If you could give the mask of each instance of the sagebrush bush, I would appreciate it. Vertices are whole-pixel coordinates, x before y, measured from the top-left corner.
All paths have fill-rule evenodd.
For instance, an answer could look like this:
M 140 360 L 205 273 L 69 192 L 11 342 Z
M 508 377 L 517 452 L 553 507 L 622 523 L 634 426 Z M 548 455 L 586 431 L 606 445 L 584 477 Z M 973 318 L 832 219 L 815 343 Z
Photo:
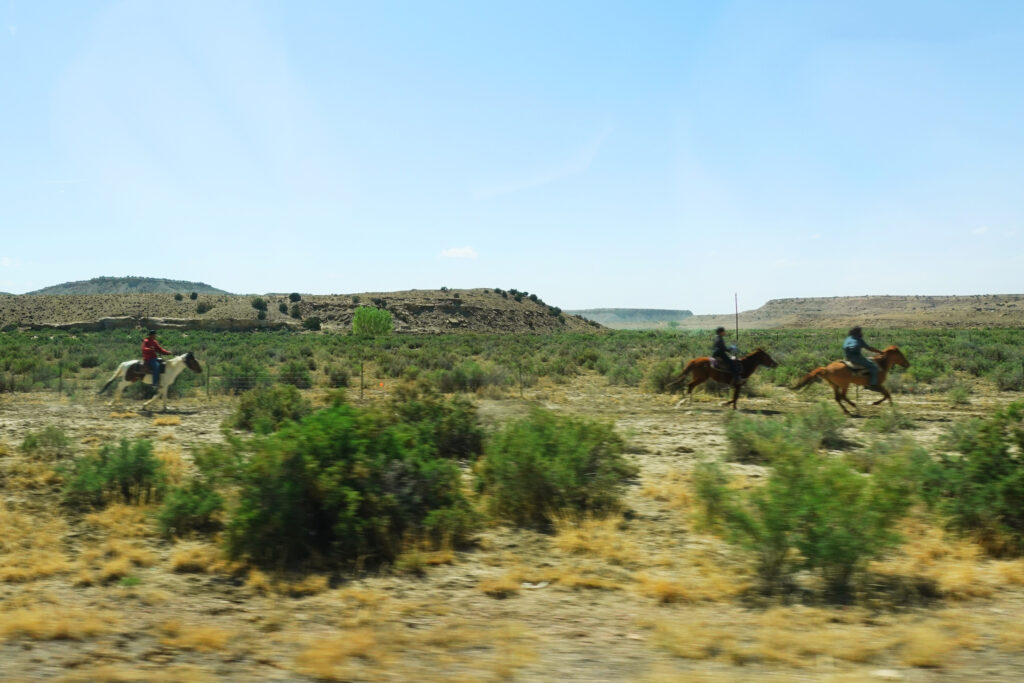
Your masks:
M 186 483 L 170 489 L 157 516 L 158 526 L 164 535 L 180 535 L 195 531 L 210 531 L 221 527 L 217 516 L 224 506 L 224 499 L 205 479 L 193 478 Z
M 73 452 L 73 446 L 71 440 L 60 427 L 53 425 L 47 425 L 41 430 L 30 432 L 25 436 L 19 448 L 22 452 L 30 455 L 56 459 L 70 456 Z
M 149 440 L 139 439 L 132 441 L 123 438 L 117 445 L 104 445 L 98 453 L 80 457 L 61 470 L 65 480 L 63 491 L 64 502 L 73 507 L 101 507 L 112 501 L 117 501 L 127 504 L 147 503 L 161 499 L 165 490 L 166 480 L 163 463 L 154 455 L 152 444 Z
M 235 411 L 224 423 L 228 427 L 265 434 L 275 431 L 288 421 L 296 421 L 312 412 L 312 405 L 299 391 L 296 387 L 290 384 L 279 384 L 271 386 L 253 389 L 243 394 Z
M 281 368 L 279 372 L 278 378 L 280 382 L 302 389 L 308 389 L 312 387 L 312 379 L 307 364 L 300 360 L 295 359 L 285 363 Z
M 289 294 L 289 300 L 293 303 L 300 301 L 302 297 L 299 293 L 295 292 Z
M 646 375 L 645 380 L 645 385 L 648 390 L 658 393 L 663 393 L 668 391 L 668 384 L 682 371 L 678 363 L 672 361 L 662 360 L 651 366 Z
M 912 501 L 913 484 L 905 462 L 895 459 L 876 463 L 875 475 L 867 477 L 851 469 L 845 462 L 823 455 L 796 441 L 779 441 L 770 457 L 774 467 L 764 484 L 748 491 L 734 490 L 720 466 L 713 462 L 700 465 L 694 474 L 695 489 L 706 524 L 724 534 L 727 539 L 753 553 L 762 589 L 768 593 L 789 587 L 798 568 L 813 570 L 820 575 L 829 598 L 844 599 L 850 595 L 852 577 L 870 560 L 901 541 L 892 528 L 903 517 Z
M 930 470 L 926 485 L 934 492 L 939 507 L 949 518 L 951 527 L 976 537 L 990 554 L 999 555 L 1024 555 L 1024 402 L 1014 402 L 986 420 L 973 420 L 955 425 L 946 439 L 946 444 L 954 454 L 942 454 Z
M 288 304 L 285 302 L 281 301 L 278 305 L 278 309 L 280 313 L 285 314 L 289 313 L 288 312 Z
M 248 443 L 249 457 L 240 462 L 238 502 L 231 513 L 227 531 L 228 551 L 233 557 L 246 557 L 259 564 L 294 565 L 309 561 L 336 562 L 391 560 L 399 553 L 405 537 L 428 537 L 438 541 L 445 537 L 459 544 L 476 523 L 473 511 L 461 490 L 461 472 L 454 462 L 438 457 L 432 444 L 423 442 L 414 428 L 404 424 L 394 424 L 381 414 L 340 403 L 288 425 L 272 435 Z
M 267 304 L 266 300 L 261 297 L 256 297 L 251 300 L 251 306 L 258 311 L 265 312 L 267 309 Z
M 254 388 L 268 386 L 271 382 L 271 378 L 265 367 L 252 359 L 246 358 L 234 361 L 219 369 L 220 373 L 219 383 L 222 390 L 231 393 L 238 394 Z
M 414 387 L 406 386 L 399 389 L 390 404 L 395 421 L 414 426 L 422 439 L 433 444 L 439 457 L 468 461 L 474 459 L 482 453 L 484 433 L 479 424 L 476 407 L 466 399 L 456 396 L 446 400 L 437 394 Z
M 487 495 L 491 512 L 496 516 L 524 526 L 549 527 L 556 514 L 582 512 L 604 513 L 617 508 L 626 481 L 635 476 L 637 469 L 622 456 L 624 442 L 611 426 L 590 420 L 560 416 L 542 409 L 535 409 L 525 418 L 510 423 L 491 437 L 487 444 L 486 455 L 478 471 L 478 489 Z
M 728 458 L 740 462 L 765 462 L 779 449 L 779 445 L 784 442 L 798 443 L 808 448 L 843 448 L 848 442 L 841 436 L 841 428 L 847 423 L 838 409 L 828 403 L 820 403 L 810 409 L 779 418 L 731 414 L 727 420 L 725 430 L 729 445 Z

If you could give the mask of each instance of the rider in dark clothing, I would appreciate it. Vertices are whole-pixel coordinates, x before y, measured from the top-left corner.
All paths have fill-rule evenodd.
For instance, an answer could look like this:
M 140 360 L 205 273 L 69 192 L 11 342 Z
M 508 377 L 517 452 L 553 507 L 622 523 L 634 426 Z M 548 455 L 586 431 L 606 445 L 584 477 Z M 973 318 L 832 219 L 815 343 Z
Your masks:
M 716 334 L 713 344 L 711 356 L 720 362 L 721 367 L 726 368 L 732 373 L 732 385 L 740 384 L 743 382 L 741 365 L 725 344 L 724 336 L 726 332 L 725 327 L 717 327 Z

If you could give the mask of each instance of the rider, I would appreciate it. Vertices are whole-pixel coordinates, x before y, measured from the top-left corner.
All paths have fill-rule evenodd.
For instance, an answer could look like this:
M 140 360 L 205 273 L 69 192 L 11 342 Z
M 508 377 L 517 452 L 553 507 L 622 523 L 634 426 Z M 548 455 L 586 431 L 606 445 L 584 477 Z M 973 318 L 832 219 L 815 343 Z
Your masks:
M 165 354 L 169 355 L 171 352 L 163 348 L 156 339 L 156 330 L 149 330 L 147 336 L 142 343 L 142 362 L 152 371 L 152 384 L 154 388 L 159 387 L 160 363 L 158 354 Z
M 878 378 L 879 368 L 877 364 L 862 355 L 861 348 L 877 353 L 882 353 L 882 351 L 869 345 L 863 338 L 863 332 L 861 326 L 855 326 L 849 330 L 849 334 L 843 345 L 844 357 L 850 364 L 867 369 L 870 374 L 870 384 L 865 388 L 879 392 L 881 388 L 878 384 Z
M 712 357 L 720 361 L 723 368 L 728 368 L 732 375 L 732 385 L 738 385 L 743 383 L 741 365 L 730 350 L 735 351 L 735 347 L 727 347 L 725 341 L 724 336 L 726 332 L 725 328 L 720 326 L 716 330 L 716 336 L 713 342 Z

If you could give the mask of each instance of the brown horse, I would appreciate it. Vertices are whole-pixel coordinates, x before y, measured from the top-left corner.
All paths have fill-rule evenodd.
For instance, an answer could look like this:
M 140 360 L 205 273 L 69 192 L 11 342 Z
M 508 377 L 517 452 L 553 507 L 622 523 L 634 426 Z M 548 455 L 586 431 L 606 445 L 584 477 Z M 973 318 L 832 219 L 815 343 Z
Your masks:
M 869 385 L 870 375 L 866 372 L 854 372 L 842 361 L 835 361 L 823 367 L 819 367 L 813 370 L 800 380 L 792 389 L 797 390 L 817 380 L 824 380 L 832 386 L 836 402 L 848 415 L 852 415 L 843 404 L 843 400 L 856 409 L 857 407 L 847 396 L 847 391 L 850 383 L 865 386 Z M 878 383 L 882 398 L 871 405 L 878 405 L 888 399 L 892 405 L 891 395 L 883 385 L 888 373 L 895 364 L 907 368 L 910 364 L 897 346 L 893 345 L 888 347 L 880 354 L 873 357 L 879 366 Z
M 694 375 L 687 386 L 686 395 L 679 403 L 690 397 L 694 388 L 710 379 L 726 384 L 732 384 L 732 373 L 727 369 L 712 366 L 712 359 L 708 357 L 700 357 L 690 361 L 681 372 L 679 376 L 667 383 L 666 388 L 670 390 L 682 383 L 689 374 Z M 755 351 L 739 359 L 741 366 L 741 377 L 745 379 L 750 377 L 760 365 L 774 369 L 778 364 L 762 349 L 758 347 Z M 732 398 L 722 405 L 727 405 L 731 403 L 735 411 L 740 389 L 740 385 L 735 385 Z

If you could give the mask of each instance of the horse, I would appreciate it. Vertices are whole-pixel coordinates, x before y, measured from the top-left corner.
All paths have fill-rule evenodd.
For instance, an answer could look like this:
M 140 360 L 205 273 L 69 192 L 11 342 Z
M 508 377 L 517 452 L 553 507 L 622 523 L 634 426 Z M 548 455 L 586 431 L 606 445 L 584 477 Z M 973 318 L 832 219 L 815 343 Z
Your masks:
M 854 372 L 844 361 L 835 361 L 825 366 L 814 369 L 799 381 L 792 389 L 798 390 L 815 381 L 824 380 L 832 386 L 835 400 L 847 415 L 852 415 L 843 404 L 843 400 L 856 409 L 857 407 L 847 396 L 847 391 L 850 384 L 869 386 L 870 376 L 867 370 Z M 878 405 L 887 400 L 892 404 L 891 394 L 883 385 L 887 374 L 895 364 L 907 368 L 910 364 L 900 349 L 892 344 L 873 358 L 879 366 L 878 381 L 879 389 L 883 397 L 871 405 Z
M 686 396 L 678 402 L 677 406 L 690 397 L 694 388 L 709 379 L 713 379 L 721 383 L 730 384 L 733 378 L 732 373 L 727 369 L 713 366 L 711 357 L 700 357 L 692 360 L 685 366 L 679 376 L 667 383 L 666 388 L 670 390 L 684 381 L 687 376 L 692 373 L 693 377 L 687 386 Z M 760 365 L 771 368 L 777 367 L 778 363 L 774 360 L 760 347 L 751 353 L 738 359 L 741 366 L 741 377 L 745 379 L 750 377 Z M 734 410 L 736 410 L 740 387 L 738 383 L 734 388 L 733 397 L 722 405 L 732 404 Z
M 162 397 L 165 412 L 167 408 L 167 393 L 169 388 L 183 371 L 187 368 L 196 373 L 202 373 L 202 368 L 191 351 L 165 361 L 159 385 L 159 393 L 143 403 L 143 408 L 147 407 L 150 403 L 158 397 Z M 130 384 L 138 381 L 152 385 L 152 372 L 138 360 L 129 360 L 121 363 L 104 386 L 99 390 L 98 394 L 102 394 L 114 382 L 120 380 L 120 384 L 116 387 L 114 396 L 108 405 L 113 405 L 120 401 L 121 395 L 125 387 Z

